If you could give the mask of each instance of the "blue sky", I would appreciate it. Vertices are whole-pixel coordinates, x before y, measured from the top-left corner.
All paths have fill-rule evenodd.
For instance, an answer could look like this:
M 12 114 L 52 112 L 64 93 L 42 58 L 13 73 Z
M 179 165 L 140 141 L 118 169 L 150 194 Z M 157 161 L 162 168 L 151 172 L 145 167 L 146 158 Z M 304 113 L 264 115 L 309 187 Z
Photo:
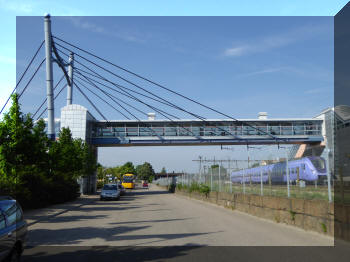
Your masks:
M 84 5 L 78 1 L 71 2 L 68 9 L 61 0 L 59 6 L 51 2 L 49 7 L 45 1 L 0 1 L 3 20 L 2 34 L 6 40 L 1 42 L 0 66 L 1 78 L 1 105 L 13 88 L 16 66 L 16 54 L 18 73 L 22 72 L 26 64 L 43 38 L 43 13 L 50 12 L 53 16 L 53 34 L 91 51 L 116 63 L 159 82 L 173 89 L 238 118 L 256 118 L 258 111 L 267 111 L 270 118 L 289 117 L 312 117 L 323 109 L 332 105 L 333 97 L 333 16 L 337 13 L 346 1 L 308 1 L 307 5 L 298 4 L 299 1 L 286 1 L 293 4 L 282 5 L 280 1 L 264 1 L 264 4 L 237 5 L 236 1 L 216 1 L 215 7 L 201 0 L 201 5 L 189 5 L 184 1 L 171 2 L 173 6 L 165 5 L 163 1 L 149 1 L 147 7 L 140 2 L 138 6 L 130 6 L 120 1 L 106 1 L 104 5 Z M 170 148 L 153 148 L 99 149 L 100 162 L 107 165 L 120 164 L 133 157 L 136 163 L 150 160 L 157 170 L 164 166 L 171 170 L 179 171 L 183 170 L 194 171 L 197 167 L 191 160 L 201 155 L 208 157 L 246 158 L 246 151 L 236 148 L 234 152 L 222 151 L 215 147 L 174 147 Z M 33 105 L 37 105 L 44 98 L 46 90 L 44 78 L 45 74 L 42 69 L 22 102 L 24 111 L 33 112 Z M 249 15 L 253 17 L 88 17 L 92 15 L 96 16 L 109 15 L 213 15 Z M 221 118 L 221 116 L 190 105 L 153 87 L 152 90 L 184 106 L 191 106 L 191 110 L 210 118 Z M 109 119 L 118 119 L 122 118 L 100 102 L 99 104 Z M 74 102 L 87 106 L 96 117 L 99 117 L 94 111 L 78 94 L 74 93 Z M 56 103 L 57 109 L 65 103 L 64 93 Z M 256 153 L 258 159 L 273 151 L 267 149 L 264 153 Z M 282 17 L 285 15 L 312 15 L 309 17 Z M 30 16 L 41 15 L 38 17 L 17 17 L 17 29 L 15 26 L 15 16 Z M 254 17 L 256 15 L 276 15 L 280 17 Z M 60 76 L 60 72 L 55 69 L 55 80 Z M 112 158 L 111 154 L 118 155 L 118 159 Z M 38 57 L 43 57 L 43 51 Z

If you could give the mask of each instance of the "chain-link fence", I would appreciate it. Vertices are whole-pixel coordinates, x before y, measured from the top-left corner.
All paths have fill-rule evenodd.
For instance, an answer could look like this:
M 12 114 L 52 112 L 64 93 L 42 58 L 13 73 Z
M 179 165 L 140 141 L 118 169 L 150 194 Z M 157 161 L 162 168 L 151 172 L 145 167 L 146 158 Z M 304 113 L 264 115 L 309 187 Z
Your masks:
M 306 158 L 292 159 L 281 161 L 275 161 L 265 162 L 250 160 L 249 168 L 232 168 L 222 163 L 211 165 L 203 166 L 198 173 L 184 173 L 180 175 L 174 180 L 167 178 L 158 179 L 156 183 L 164 186 L 172 183 L 176 183 L 177 187 L 192 190 L 205 190 L 232 193 L 255 194 L 268 196 L 272 196 L 307 199 L 321 199 L 331 201 L 333 200 L 333 180 L 331 176 L 327 171 L 326 161 L 322 158 L 318 157 L 304 157 Z

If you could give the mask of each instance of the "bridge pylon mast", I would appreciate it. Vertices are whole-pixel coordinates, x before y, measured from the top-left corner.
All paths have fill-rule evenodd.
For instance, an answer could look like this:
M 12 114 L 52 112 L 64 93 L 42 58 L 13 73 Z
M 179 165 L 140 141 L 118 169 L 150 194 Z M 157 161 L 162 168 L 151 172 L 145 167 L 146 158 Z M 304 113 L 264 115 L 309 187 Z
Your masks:
M 74 57 L 74 53 L 70 53 L 69 59 L 68 70 L 68 76 L 70 80 L 67 87 L 67 105 L 71 105 L 72 103 L 72 98 L 73 92 L 72 94 L 73 86 L 73 75 Z
M 55 139 L 55 133 L 54 110 L 54 105 L 53 82 L 53 76 L 52 53 L 52 46 L 51 25 L 51 21 L 50 16 L 51 15 L 47 14 L 44 17 L 44 22 L 45 42 L 46 64 L 46 76 L 47 96 L 47 100 L 48 122 L 48 129 L 47 134 L 50 139 L 53 140 Z

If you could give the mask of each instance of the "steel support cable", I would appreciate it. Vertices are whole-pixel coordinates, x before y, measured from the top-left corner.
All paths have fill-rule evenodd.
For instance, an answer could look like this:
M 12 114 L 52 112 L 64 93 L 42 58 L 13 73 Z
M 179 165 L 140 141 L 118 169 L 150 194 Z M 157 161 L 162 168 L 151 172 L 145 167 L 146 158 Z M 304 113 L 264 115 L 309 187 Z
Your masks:
M 173 106 L 162 101 L 146 95 L 136 91 L 120 85 L 113 82 L 105 78 L 92 74 L 77 67 L 75 67 L 75 69 L 87 74 L 91 75 L 102 80 L 111 84 L 115 86 L 119 89 L 123 89 L 123 91 L 125 92 L 124 90 L 128 90 L 129 91 L 147 98 L 163 104 L 168 106 L 174 108 Z M 101 83 L 96 80 L 89 77 L 87 77 L 87 78 L 96 82 L 116 92 L 123 94 L 121 91 L 118 91 L 112 88 Z M 176 117 L 174 118 L 178 118 L 178 119 L 180 118 Z
M 80 93 L 85 97 L 85 98 L 94 108 L 102 117 L 108 124 L 110 122 L 107 119 L 100 111 L 91 101 L 79 87 L 74 81 L 73 84 L 74 85 L 75 85 Z
M 110 97 L 111 96 L 112 96 L 116 99 L 129 106 L 133 108 L 139 112 L 147 116 L 147 114 L 127 103 L 118 98 L 115 97 L 107 92 L 106 92 L 98 87 L 96 86 L 94 87 L 98 88 L 101 91 L 105 93 L 105 95 L 109 97 L 111 99 L 117 104 L 130 114 L 131 113 L 127 111 L 129 110 L 127 110 L 117 102 Z M 87 78 L 83 75 L 78 71 L 77 71 L 73 65 L 71 65 L 74 71 L 81 75 L 85 78 Z M 129 118 L 119 111 L 117 112 L 121 113 L 124 117 L 126 117 L 128 120 Z M 67 62 L 63 59 L 62 58 L 60 59 L 64 61 L 62 62 Z M 85 81 L 82 78 L 78 77 L 80 79 L 83 81 Z M 62 53 L 64 53 L 63 51 Z M 115 110 L 117 110 L 116 108 Z
M 54 53 L 56 57 L 56 62 L 63 72 L 65 77 L 66 77 L 66 78 L 68 85 L 71 85 L 71 80 L 70 80 L 67 72 L 65 68 L 65 65 L 63 64 L 63 60 L 58 53 L 56 48 L 55 43 L 51 35 L 52 46 L 52 50 Z
M 35 112 L 32 117 L 34 118 L 35 116 L 39 111 L 45 103 L 47 100 L 47 98 L 45 98 L 41 105 L 39 107 Z M 63 80 L 64 76 L 62 76 L 53 89 L 53 91 L 55 90 L 62 80 Z
M 40 50 L 43 45 L 45 41 L 42 41 L 42 42 L 39 47 L 36 51 L 30 62 L 27 66 L 25 70 L 22 74 L 20 78 L 15 87 L 6 101 L 0 112 L 0 114 L 2 113 L 4 109 L 14 92 L 17 88 L 18 86 L 21 82 L 26 73 L 35 59 Z
M 165 115 L 166 114 L 170 115 L 171 117 L 172 115 L 161 110 L 153 107 L 153 106 L 147 104 L 135 97 L 129 94 L 128 95 L 130 96 L 135 100 L 143 104 L 144 104 L 154 110 L 162 115 L 172 122 L 174 125 L 179 126 L 183 129 L 192 134 L 193 136 L 198 138 L 199 140 L 200 138 L 198 136 L 191 131 L 181 125 L 176 124 L 172 119 Z M 165 114 L 161 113 L 164 112 Z M 127 93 L 126 90 L 125 92 Z M 114 90 L 113 88 L 112 90 Z M 124 93 L 123 95 L 125 95 Z
M 107 72 L 124 81 L 142 90 L 147 93 L 152 95 L 168 103 L 179 110 L 183 111 L 197 118 L 198 118 L 196 114 L 193 113 L 183 109 L 176 105 L 157 95 L 138 85 L 111 71 L 105 68 L 86 58 L 76 53 L 75 54 L 75 55 L 90 63 L 99 68 Z M 72 52 L 73 51 L 69 49 L 57 43 L 55 43 L 59 46 L 63 48 L 68 51 Z M 97 74 L 96 71 L 95 74 Z
M 138 88 L 172 105 L 179 110 L 186 112 L 191 115 L 202 120 L 203 122 L 208 123 L 205 119 L 205 118 L 199 116 L 193 113 L 183 109 L 168 101 L 151 92 L 132 82 L 114 73 L 107 69 L 80 55 L 76 53 L 75 52 L 76 56 L 80 57 L 86 61 L 87 61 L 92 64 L 113 75 Z M 215 127 L 218 129 L 224 131 L 224 132 L 229 134 L 237 139 L 241 140 L 245 140 L 247 143 L 248 145 L 248 140 L 246 139 L 241 138 L 236 135 L 232 134 L 232 133 L 217 126 Z M 57 43 L 57 45 L 58 45 L 66 50 L 73 52 L 71 50 Z M 93 72 L 96 74 L 99 74 L 95 72 Z
M 122 91 L 126 92 L 129 96 L 132 96 L 134 100 L 135 100 L 146 105 L 152 109 L 156 111 L 167 118 L 169 120 L 173 122 L 173 120 L 169 118 L 160 112 L 159 111 L 165 112 L 164 113 L 174 117 L 175 118 L 179 119 L 179 118 L 163 111 L 159 109 L 158 110 L 151 106 L 143 102 L 134 96 L 124 90 Z M 227 133 L 236 138 L 240 139 L 242 139 L 225 130 L 217 126 L 216 127 L 216 128 Z M 88 77 L 84 76 L 87 78 L 98 83 L 119 93 L 118 91 L 97 81 Z M 196 118 L 198 118 L 205 123 L 209 123 L 209 122 L 205 120 L 206 119 L 197 115 L 196 114 Z M 180 125 L 180 127 L 184 129 L 188 132 L 192 133 L 195 137 L 199 138 L 198 136 L 184 127 Z M 114 83 L 108 80 L 104 80 L 109 82 L 112 84 Z M 118 88 L 121 89 L 118 85 L 114 85 Z M 120 93 L 123 95 L 125 95 L 126 94 Z M 77 70 L 76 67 L 75 70 Z M 103 77 L 102 78 L 104 81 Z M 80 70 L 79 68 L 78 70 Z
M 95 83 L 94 82 L 106 87 L 107 88 L 111 89 L 111 90 L 129 98 L 141 103 L 154 110 L 159 110 L 159 111 L 169 115 L 177 119 L 181 119 L 177 117 L 158 108 L 156 108 L 140 100 L 136 97 L 132 95 L 126 94 L 120 91 L 114 89 L 102 83 L 88 77 L 83 74 L 80 73 L 79 70 L 75 69 L 74 71 L 80 74 L 85 78 L 86 78 L 85 82 L 87 81 L 91 82 Z M 138 111 L 148 116 L 147 114 L 127 103 L 123 101 L 123 102 Z M 109 93 L 107 93 L 111 96 L 122 101 L 122 100 L 116 97 Z M 124 89 L 123 91 L 125 92 Z
M 119 84 L 117 84 L 109 80 L 97 73 L 93 70 L 88 67 L 77 60 L 74 62 L 81 65 L 92 73 L 90 73 L 82 69 L 77 67 L 72 67 L 79 70 L 85 73 L 100 79 L 110 83 L 120 89 L 120 88 L 125 89 L 142 96 L 158 102 L 163 104 L 181 111 L 186 112 L 186 110 L 181 110 L 171 104 L 168 101 L 164 102 L 153 97 L 151 97 L 136 91 L 126 87 Z M 60 52 L 66 55 L 67 55 L 65 52 L 59 49 L 56 49 Z M 191 114 L 197 118 L 201 117 L 195 114 Z M 105 86 L 109 88 L 111 87 Z
M 237 123 L 241 123 L 243 122 L 233 117 L 219 111 L 211 107 L 205 105 L 195 100 L 185 96 L 166 87 L 153 81 L 139 75 L 133 72 L 115 64 L 109 61 L 91 53 L 91 52 L 87 51 L 59 38 L 54 36 L 57 39 L 77 49 L 94 57 L 111 65 L 128 73 L 148 82 L 179 96 L 187 100 L 197 104 L 212 111 L 222 115 L 231 119 L 237 122 Z M 246 125 L 271 137 L 277 140 L 277 138 L 269 133 L 259 129 L 249 124 L 245 123 Z M 78 55 L 80 57 L 84 59 L 82 56 Z M 128 81 L 122 78 L 124 81 Z
M 123 113 L 117 109 L 103 98 L 101 97 L 89 88 L 87 87 L 79 81 L 77 80 L 78 83 L 89 91 L 96 96 L 101 100 L 104 102 L 116 111 L 122 115 L 129 120 L 131 119 Z
M 161 140 L 163 140 L 163 138 L 156 133 L 150 126 L 149 128 L 149 124 L 147 124 L 143 122 L 133 114 L 128 111 L 128 110 L 121 106 L 121 107 L 131 115 L 137 120 L 141 123 L 142 123 L 148 126 L 148 127 L 147 128 Z M 81 81 L 76 80 L 78 83 L 84 87 L 97 96 L 101 99 L 104 100 L 101 98 L 87 87 L 80 82 Z M 119 112 L 129 120 L 131 119 L 129 118 L 122 113 L 118 110 L 116 109 L 112 106 L 113 108 Z M 105 101 L 107 104 L 109 103 Z
M 120 106 L 130 114 L 141 123 L 147 126 L 151 131 L 153 133 L 162 140 L 164 139 L 156 133 L 148 123 L 144 122 L 132 114 L 130 112 L 120 105 Z M 99 89 L 101 92 L 106 93 L 114 97 L 114 96 L 105 91 L 100 88 L 94 83 L 91 81 L 88 82 L 88 83 Z M 160 113 L 161 114 L 159 111 L 163 111 L 159 109 L 158 110 L 149 105 L 148 105 L 144 103 L 144 104 L 148 106 L 154 110 Z M 75 76 L 85 82 L 88 80 L 83 80 L 83 79 L 77 76 Z M 79 72 L 75 70 L 75 71 L 84 77 L 85 77 L 84 75 Z M 193 134 L 192 132 L 186 129 L 186 131 L 188 131 L 192 133 Z M 141 100 L 140 102 L 143 103 Z M 123 95 L 125 95 L 124 93 Z M 137 98 L 136 99 L 137 101 Z
M 46 59 L 47 58 L 44 58 L 35 71 L 32 76 L 29 80 L 21 93 L 20 95 L 19 93 L 18 99 L 22 96 L 25 91 L 35 76 Z
M 131 105 L 127 103 L 121 99 L 120 99 L 105 91 L 94 85 L 97 88 L 102 92 L 106 94 L 105 95 L 110 97 L 112 100 L 111 96 L 112 97 L 117 100 L 132 108 L 142 114 L 146 116 L 148 116 L 147 113 L 146 113 Z M 91 81 L 85 80 L 82 78 L 78 76 L 75 76 L 82 81 L 86 82 L 87 83 L 94 83 Z M 76 72 L 79 74 L 82 74 L 79 71 L 75 70 L 73 71 Z M 86 77 L 82 75 L 84 78 Z
M 67 85 L 66 83 L 56 95 L 54 98 L 54 100 L 57 98 Z M 40 119 L 40 118 L 44 113 L 45 111 L 46 113 L 47 108 L 47 106 L 38 117 L 36 120 Z

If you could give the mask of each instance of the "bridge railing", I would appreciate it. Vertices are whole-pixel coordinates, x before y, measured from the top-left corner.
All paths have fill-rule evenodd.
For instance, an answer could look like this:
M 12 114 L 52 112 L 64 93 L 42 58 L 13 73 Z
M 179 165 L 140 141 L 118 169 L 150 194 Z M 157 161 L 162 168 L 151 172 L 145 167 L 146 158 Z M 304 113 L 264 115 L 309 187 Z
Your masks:
M 255 126 L 258 129 L 248 126 L 205 126 L 201 127 L 197 126 L 154 126 L 146 127 L 141 125 L 129 126 L 108 127 L 96 126 L 93 129 L 92 137 L 132 137 L 163 136 L 230 136 L 234 135 L 241 136 L 266 136 L 266 132 L 271 135 L 284 136 L 319 136 L 322 134 L 321 125 L 317 124 L 318 125 L 297 125 Z

